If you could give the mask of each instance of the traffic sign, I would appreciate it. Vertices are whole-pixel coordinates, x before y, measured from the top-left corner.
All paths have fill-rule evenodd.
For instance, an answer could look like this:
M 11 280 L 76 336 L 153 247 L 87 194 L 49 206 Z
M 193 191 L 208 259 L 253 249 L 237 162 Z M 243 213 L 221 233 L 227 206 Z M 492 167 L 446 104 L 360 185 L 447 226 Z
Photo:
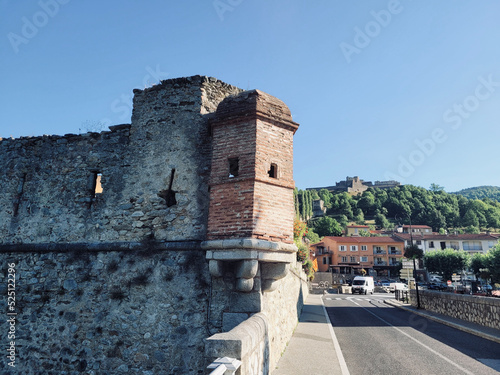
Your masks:
M 411 269 L 406 269 L 404 268 L 400 270 L 400 278 L 407 279 L 413 278 L 413 270 Z
M 454 281 L 458 281 L 462 278 L 461 277 L 460 275 L 454 275 L 456 274 L 452 275 L 452 280 Z
M 413 261 L 411 260 L 406 259 L 402 259 L 402 268 L 405 269 L 412 269 L 413 267 Z

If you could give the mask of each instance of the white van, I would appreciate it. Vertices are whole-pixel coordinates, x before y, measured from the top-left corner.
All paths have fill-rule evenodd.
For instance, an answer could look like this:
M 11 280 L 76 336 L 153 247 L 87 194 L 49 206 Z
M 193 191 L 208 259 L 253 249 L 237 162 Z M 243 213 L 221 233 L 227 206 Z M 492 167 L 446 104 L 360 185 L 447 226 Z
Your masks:
M 408 288 L 406 284 L 402 283 L 390 283 L 389 290 L 389 292 L 394 293 L 396 289 L 397 290 L 408 291 Z
M 361 294 L 365 294 L 365 296 L 368 292 L 372 294 L 373 294 L 374 290 L 374 282 L 373 277 L 369 276 L 365 277 L 361 276 L 357 276 L 353 279 L 352 286 L 352 294 L 358 293 Z

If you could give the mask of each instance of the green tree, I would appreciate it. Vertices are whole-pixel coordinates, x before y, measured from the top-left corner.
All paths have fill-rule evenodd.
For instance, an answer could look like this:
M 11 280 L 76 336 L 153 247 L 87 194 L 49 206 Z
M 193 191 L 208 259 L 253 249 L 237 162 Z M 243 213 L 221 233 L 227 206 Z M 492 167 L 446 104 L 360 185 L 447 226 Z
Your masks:
M 323 200 L 324 204 L 324 208 L 325 207 L 328 209 L 332 207 L 332 194 L 326 189 L 321 189 L 318 194 L 320 199 Z
M 405 258 L 410 259 L 420 259 L 422 258 L 424 254 L 422 249 L 417 246 L 418 245 L 413 244 L 413 245 L 406 246 L 405 249 L 404 254 Z
M 472 226 L 469 226 L 464 229 L 465 233 L 474 234 L 479 234 L 480 232 L 479 228 L 471 225 Z
M 390 226 L 390 224 L 386 217 L 381 213 L 379 213 L 375 215 L 375 223 L 377 227 L 382 228 L 389 228 Z
M 490 249 L 486 255 L 486 262 L 487 268 L 488 268 L 491 275 L 492 282 L 495 283 L 500 283 L 500 244 L 497 244 L 496 246 Z
M 328 216 L 325 216 L 316 221 L 314 226 L 314 230 L 320 237 L 329 236 L 340 236 L 342 233 L 342 228 L 338 222 L 334 219 Z
M 460 272 L 468 267 L 469 263 L 469 256 L 462 250 L 458 251 L 453 249 L 446 249 L 442 250 L 436 250 L 427 252 L 424 256 L 424 260 L 426 267 L 429 272 L 440 274 L 445 280 L 450 280 L 453 273 Z
M 306 234 L 306 238 L 309 239 L 310 243 L 316 243 L 320 242 L 320 237 L 312 228 L 308 228 L 308 230 Z
M 354 221 L 358 224 L 360 225 L 364 225 L 365 221 L 365 218 L 363 212 L 360 208 L 357 208 L 356 211 L 356 213 L 354 217 Z
M 480 270 L 488 267 L 487 262 L 487 255 L 482 253 L 477 253 L 473 254 L 470 261 L 470 266 L 469 264 L 470 269 L 479 280 L 481 273 L 481 271 Z
M 430 188 L 429 190 L 433 192 L 439 192 L 444 191 L 444 187 L 439 185 L 435 183 L 431 183 Z

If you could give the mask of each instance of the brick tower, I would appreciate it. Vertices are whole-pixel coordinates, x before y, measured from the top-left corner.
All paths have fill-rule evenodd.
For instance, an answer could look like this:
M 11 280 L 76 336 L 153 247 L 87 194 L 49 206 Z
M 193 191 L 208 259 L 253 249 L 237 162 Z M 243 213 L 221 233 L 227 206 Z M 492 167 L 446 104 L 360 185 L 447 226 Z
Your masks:
M 294 215 L 293 198 L 293 136 L 298 127 L 297 123 L 293 122 L 289 109 L 282 101 L 259 90 L 251 90 L 225 99 L 219 105 L 212 125 L 213 141 L 213 152 L 210 182 L 210 200 L 207 238 L 211 240 L 233 238 L 252 238 L 289 243 L 293 243 L 293 219 Z
M 259 90 L 252 90 L 228 97 L 220 103 L 211 124 L 213 137 L 212 148 L 212 160 L 210 180 L 210 200 L 206 247 L 212 275 L 221 276 L 224 271 L 221 262 L 238 262 L 236 273 L 238 280 L 238 291 L 250 291 L 253 287 L 253 279 L 257 273 L 260 262 L 269 263 L 260 269 L 263 276 L 266 268 L 273 276 L 269 278 L 276 280 L 286 275 L 288 264 L 293 262 L 296 249 L 293 243 L 293 225 L 294 211 L 293 188 L 293 136 L 298 127 L 297 123 L 293 122 L 290 111 L 282 101 Z M 271 271 L 271 264 L 280 266 Z

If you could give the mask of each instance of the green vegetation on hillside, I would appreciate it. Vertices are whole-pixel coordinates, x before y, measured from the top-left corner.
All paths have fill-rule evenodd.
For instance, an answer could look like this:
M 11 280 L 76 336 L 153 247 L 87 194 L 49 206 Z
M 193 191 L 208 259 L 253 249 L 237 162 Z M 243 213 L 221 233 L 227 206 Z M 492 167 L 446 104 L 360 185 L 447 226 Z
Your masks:
M 366 220 L 375 220 L 375 224 L 379 227 L 390 228 L 394 223 L 409 224 L 411 218 L 411 224 L 428 225 L 432 227 L 434 231 L 455 231 L 459 233 L 477 233 L 481 230 L 497 230 L 500 226 L 500 202 L 489 199 L 469 199 L 461 195 L 447 193 L 436 185 L 430 190 L 410 185 L 406 185 L 385 190 L 372 188 L 354 197 L 345 192 L 339 193 L 332 193 L 324 189 L 317 191 L 310 191 L 296 190 L 296 214 L 299 219 L 306 221 L 312 217 L 312 200 L 320 198 L 324 201 L 328 216 L 336 220 L 342 227 L 351 221 L 362 224 Z M 315 228 L 317 220 L 309 221 L 309 227 Z
M 451 193 L 454 194 L 461 195 L 469 199 L 476 199 L 485 200 L 487 199 L 495 201 L 500 202 L 500 187 L 492 186 L 478 186 L 480 187 L 475 187 L 461 190 L 457 192 Z

